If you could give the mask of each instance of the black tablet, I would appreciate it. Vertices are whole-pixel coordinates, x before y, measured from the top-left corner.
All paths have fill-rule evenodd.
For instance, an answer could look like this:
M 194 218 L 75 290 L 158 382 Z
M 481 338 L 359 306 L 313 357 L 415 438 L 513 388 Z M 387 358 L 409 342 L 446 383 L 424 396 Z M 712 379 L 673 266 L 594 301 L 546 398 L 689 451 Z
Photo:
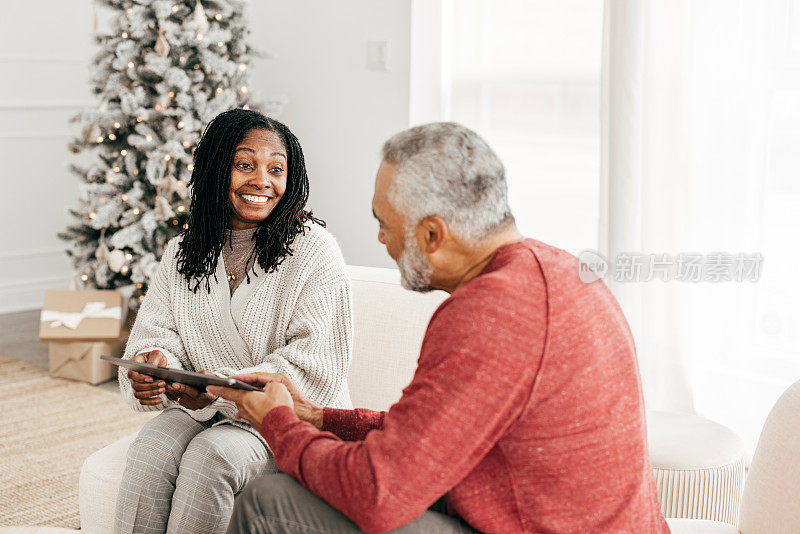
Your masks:
M 169 382 L 175 382 L 192 386 L 203 393 L 208 385 L 220 386 L 252 391 L 262 391 L 259 388 L 238 380 L 199 373 L 182 369 L 177 369 L 158 366 L 152 364 L 136 362 L 132 361 L 103 355 L 100 358 L 119 366 L 123 366 L 138 372 L 155 378 L 159 378 Z

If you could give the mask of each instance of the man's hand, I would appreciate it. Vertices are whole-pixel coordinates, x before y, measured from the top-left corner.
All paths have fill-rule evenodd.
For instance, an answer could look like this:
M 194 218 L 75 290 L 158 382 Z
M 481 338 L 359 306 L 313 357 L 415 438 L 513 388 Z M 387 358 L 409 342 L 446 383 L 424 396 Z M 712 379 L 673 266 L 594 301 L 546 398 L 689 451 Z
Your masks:
M 232 388 L 213 386 L 206 387 L 210 392 L 221 397 L 236 403 L 238 410 L 236 414 L 236 419 L 246 419 L 255 429 L 260 429 L 262 420 L 267 413 L 278 406 L 288 406 L 293 409 L 292 397 L 284 385 L 278 382 L 267 383 L 262 392 L 248 391 Z
M 133 391 L 134 397 L 138 399 L 141 405 L 148 406 L 161 404 L 162 400 L 158 395 L 166 392 L 166 385 L 164 381 L 152 377 L 132 370 L 128 370 L 128 375 Z M 160 350 L 154 350 L 149 352 L 141 353 L 133 357 L 131 361 L 142 363 L 146 363 L 166 367 L 167 363 L 166 357 Z
M 230 377 L 263 389 L 267 384 L 276 382 L 284 385 L 291 396 L 294 406 L 294 410 L 299 419 L 310 423 L 321 430 L 323 423 L 323 407 L 318 406 L 311 402 L 291 381 L 287 376 L 281 373 L 268 373 L 258 372 L 242 375 L 234 375 Z
M 193 410 L 198 410 L 204 408 L 216 400 L 218 396 L 208 393 L 201 393 L 194 387 L 179 383 L 167 383 L 165 387 L 165 393 L 169 399 L 186 408 Z M 212 374 L 202 369 L 199 373 L 210 375 Z

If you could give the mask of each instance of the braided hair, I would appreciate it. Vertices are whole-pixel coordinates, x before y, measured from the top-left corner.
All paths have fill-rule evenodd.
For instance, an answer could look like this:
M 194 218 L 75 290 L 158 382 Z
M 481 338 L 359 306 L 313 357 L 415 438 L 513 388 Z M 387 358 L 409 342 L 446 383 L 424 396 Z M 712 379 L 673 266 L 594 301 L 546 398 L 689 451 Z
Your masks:
M 300 143 L 293 133 L 282 123 L 253 110 L 232 109 L 217 116 L 208 124 L 194 153 L 194 166 L 190 182 L 192 186 L 188 228 L 183 231 L 177 254 L 177 270 L 186 278 L 189 288 L 195 293 L 203 283 L 210 293 L 210 277 L 215 275 L 217 263 L 228 234 L 231 209 L 229 202 L 230 181 L 235 149 L 249 131 L 256 129 L 274 132 L 281 138 L 287 153 L 287 188 L 276 206 L 266 219 L 260 222 L 254 234 L 255 247 L 252 253 L 265 273 L 274 272 L 287 255 L 293 254 L 291 246 L 298 234 L 304 233 L 310 220 L 325 227 L 325 222 L 316 218 L 305 207 L 309 194 L 309 182 Z

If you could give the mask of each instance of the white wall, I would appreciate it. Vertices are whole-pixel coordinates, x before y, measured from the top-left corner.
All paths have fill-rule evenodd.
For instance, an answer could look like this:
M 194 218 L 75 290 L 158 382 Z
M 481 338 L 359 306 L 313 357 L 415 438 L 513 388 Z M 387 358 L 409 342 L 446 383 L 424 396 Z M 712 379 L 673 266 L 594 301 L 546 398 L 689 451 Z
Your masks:
M 411 0 L 300 0 L 288 2 L 273 0 L 248 3 L 252 45 L 275 54 L 276 58 L 254 60 L 252 86 L 264 95 L 283 94 L 290 100 L 280 118 L 298 135 L 305 150 L 311 179 L 311 206 L 317 215 L 325 219 L 341 246 L 348 264 L 394 266 L 377 240 L 377 227 L 370 212 L 373 178 L 379 162 L 379 149 L 384 139 L 409 124 L 409 65 Z M 69 222 L 65 209 L 76 204 L 78 179 L 66 169 L 73 156 L 66 150 L 70 129 L 68 118 L 83 109 L 97 104 L 88 88 L 89 64 L 93 53 L 91 0 L 31 0 L 27 2 L 5 2 L 0 23 L 0 312 L 40 307 L 43 289 L 66 287 L 72 272 L 56 234 Z M 389 40 L 388 71 L 366 70 L 367 40 Z
M 77 193 L 77 179 L 65 168 L 71 157 L 66 147 L 69 137 L 68 118 L 92 103 L 87 82 L 91 48 L 92 10 L 90 0 L 63 2 L 52 0 L 31 0 L 26 2 L 4 2 L 0 26 L 0 312 L 40 306 L 44 288 L 66 287 L 71 273 L 63 248 L 55 234 L 67 224 L 66 208 L 74 203 Z
M 374 178 L 379 162 L 381 144 L 392 134 L 407 127 L 409 122 L 410 46 L 411 0 L 351 0 L 335 2 L 328 0 L 302 0 L 290 2 L 271 0 L 248 3 L 253 45 L 274 54 L 276 58 L 254 62 L 253 85 L 267 94 L 285 94 L 290 101 L 280 117 L 300 139 L 306 156 L 311 185 L 310 205 L 316 215 L 326 220 L 337 239 L 349 264 L 375 266 L 394 266 L 377 237 L 377 224 L 370 213 Z M 389 61 L 387 72 L 366 70 L 367 40 L 389 40 Z

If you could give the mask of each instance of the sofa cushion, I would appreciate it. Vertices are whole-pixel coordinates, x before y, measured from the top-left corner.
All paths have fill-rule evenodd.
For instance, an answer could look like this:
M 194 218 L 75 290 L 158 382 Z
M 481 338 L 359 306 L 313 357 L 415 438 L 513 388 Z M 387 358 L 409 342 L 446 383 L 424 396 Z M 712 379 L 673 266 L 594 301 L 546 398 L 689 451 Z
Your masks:
M 401 287 L 399 271 L 391 269 L 349 266 L 348 271 L 352 282 L 354 343 L 353 356 L 348 382 L 354 407 L 385 410 L 400 398 L 402 390 L 412 380 L 423 336 L 431 316 L 439 305 L 448 295 L 440 290 L 425 294 L 408 291 Z
M 79 479 L 79 506 L 82 532 L 93 533 L 114 532 L 114 510 L 122 476 L 125 467 L 128 448 L 138 433 L 134 433 L 91 454 L 83 464 Z

